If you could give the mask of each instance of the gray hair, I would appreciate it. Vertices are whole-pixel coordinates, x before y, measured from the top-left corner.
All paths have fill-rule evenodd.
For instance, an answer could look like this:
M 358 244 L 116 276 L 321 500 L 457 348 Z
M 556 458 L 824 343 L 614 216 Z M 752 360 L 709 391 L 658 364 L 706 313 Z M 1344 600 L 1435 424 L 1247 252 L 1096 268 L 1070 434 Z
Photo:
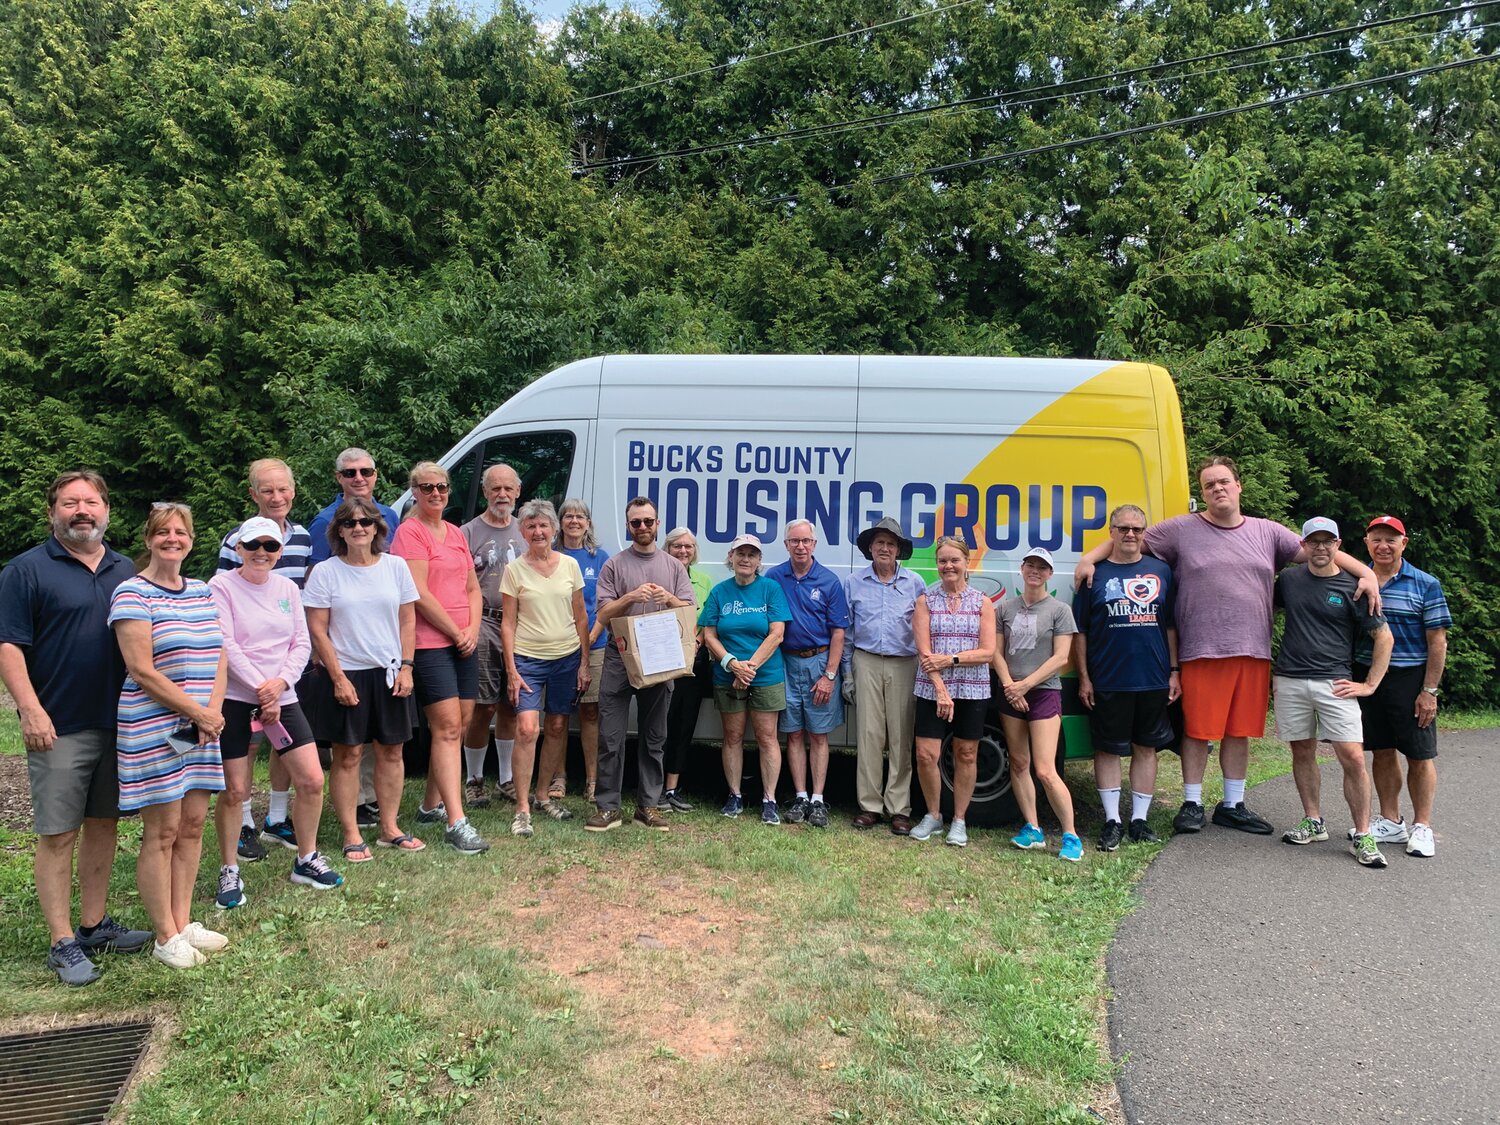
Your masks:
M 726 554 L 725 565 L 733 576 L 733 560 L 734 552 L 732 551 Z M 762 563 L 757 565 L 756 570 L 757 577 L 763 575 L 765 571 L 763 560 Z M 762 561 L 764 556 L 762 551 Z
M 366 450 L 359 447 L 349 447 L 340 452 L 335 461 L 335 471 L 348 467 L 352 461 L 367 460 L 374 466 L 374 457 Z
M 557 547 L 563 547 L 563 535 L 560 525 L 561 518 L 575 512 L 584 516 L 589 522 L 582 538 L 582 547 L 591 554 L 597 551 L 599 546 L 594 530 L 590 508 L 581 498 L 569 498 L 564 500 L 558 512 L 557 526 L 558 524 Z M 527 504 L 522 510 L 523 514 L 530 505 Z
M 543 520 L 549 523 L 555 530 L 559 528 L 560 524 L 556 509 L 550 501 L 539 499 L 534 499 L 522 505 L 514 517 L 519 523 L 524 525 L 528 520 Z
M 496 463 L 487 467 L 484 471 L 481 478 L 481 487 L 486 489 L 490 486 L 492 474 L 498 475 L 501 471 L 509 474 L 515 479 L 518 489 L 522 482 L 519 474 L 510 466 L 504 463 Z
M 794 528 L 798 526 L 807 526 L 814 539 L 817 535 L 817 529 L 813 522 L 804 518 L 800 518 L 792 521 L 785 527 L 784 537 L 790 537 Z
M 1142 508 L 1135 504 L 1127 503 L 1118 506 L 1111 511 L 1108 520 L 1109 527 L 1113 528 L 1118 516 L 1123 513 L 1133 512 L 1140 516 L 1143 524 L 1149 525 L 1149 520 Z
M 693 564 L 698 561 L 698 554 L 695 533 L 689 528 L 685 526 L 679 526 L 668 532 L 664 540 L 664 549 L 669 553 L 674 543 L 687 536 L 694 540 Z
M 285 471 L 291 484 L 295 490 L 295 478 L 288 464 L 283 460 L 276 458 L 260 458 L 250 463 L 247 473 L 248 484 L 252 490 L 257 488 L 257 483 L 262 473 L 269 471 Z

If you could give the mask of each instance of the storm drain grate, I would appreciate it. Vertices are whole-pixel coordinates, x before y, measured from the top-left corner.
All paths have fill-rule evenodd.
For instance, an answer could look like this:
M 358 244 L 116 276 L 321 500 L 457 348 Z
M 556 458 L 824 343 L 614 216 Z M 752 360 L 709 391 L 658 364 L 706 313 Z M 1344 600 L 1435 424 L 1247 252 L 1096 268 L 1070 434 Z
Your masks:
M 145 1051 L 153 1027 L 149 1022 L 129 1022 L 72 1027 L 42 1032 L 0 1036 L 0 1125 L 89 1125 L 104 1122 Z

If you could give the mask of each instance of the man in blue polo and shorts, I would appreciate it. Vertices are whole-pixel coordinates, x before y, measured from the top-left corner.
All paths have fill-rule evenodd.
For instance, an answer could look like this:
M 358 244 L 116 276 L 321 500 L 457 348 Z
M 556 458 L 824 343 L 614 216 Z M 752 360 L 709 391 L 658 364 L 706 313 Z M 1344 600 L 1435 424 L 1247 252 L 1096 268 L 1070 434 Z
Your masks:
M 813 557 L 818 542 L 812 523 L 798 519 L 787 526 L 784 542 L 790 558 L 767 572 L 784 590 L 792 618 L 787 624 L 781 649 L 785 664 L 786 710 L 782 713 L 778 728 L 787 735 L 787 762 L 795 787 L 795 797 L 785 813 L 786 821 L 825 829 L 829 820 L 823 792 L 828 768 L 828 734 L 845 721 L 840 674 L 845 631 L 851 623 L 842 581 Z M 811 790 L 807 787 L 811 766 Z
M 1176 588 L 1170 566 L 1142 553 L 1147 522 L 1143 509 L 1127 503 L 1116 508 L 1109 517 L 1110 554 L 1096 566 L 1093 584 L 1076 592 L 1073 606 L 1079 632 L 1074 641 L 1074 655 L 1079 674 L 1079 699 L 1090 711 L 1096 781 L 1105 819 L 1097 849 L 1107 852 L 1117 850 L 1123 838 L 1121 810 L 1121 757 L 1130 756 L 1131 801 L 1128 832 L 1132 843 L 1159 843 L 1146 821 L 1154 795 L 1158 751 L 1175 742 L 1168 708 L 1181 694 L 1174 609 Z

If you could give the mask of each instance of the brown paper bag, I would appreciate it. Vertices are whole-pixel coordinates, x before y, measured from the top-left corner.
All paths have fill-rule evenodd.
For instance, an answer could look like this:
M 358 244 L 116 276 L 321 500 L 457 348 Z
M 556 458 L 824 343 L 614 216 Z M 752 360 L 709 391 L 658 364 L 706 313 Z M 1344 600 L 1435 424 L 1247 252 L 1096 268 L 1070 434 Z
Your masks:
M 672 609 L 645 614 L 617 617 L 610 624 L 612 640 L 623 661 L 630 685 L 634 688 L 642 688 L 694 675 L 693 666 L 696 653 L 697 610 L 693 604 Z M 643 672 L 636 631 L 642 621 L 675 617 L 682 650 L 682 668 L 649 674 Z

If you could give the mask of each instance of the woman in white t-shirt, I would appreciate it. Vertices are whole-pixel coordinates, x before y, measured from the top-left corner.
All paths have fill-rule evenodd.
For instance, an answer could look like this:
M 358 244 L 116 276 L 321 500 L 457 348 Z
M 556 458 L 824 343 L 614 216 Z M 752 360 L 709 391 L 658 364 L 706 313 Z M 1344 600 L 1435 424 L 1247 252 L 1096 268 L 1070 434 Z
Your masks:
M 345 859 L 354 864 L 373 858 L 358 826 L 356 812 L 362 747 L 370 741 L 376 754 L 375 785 L 380 811 L 378 844 L 404 851 L 421 851 L 425 844 L 400 829 L 397 818 L 404 780 L 403 744 L 412 736 L 415 718 L 412 698 L 416 605 L 420 597 L 405 560 L 385 551 L 389 529 L 374 502 L 356 498 L 344 500 L 335 513 L 328 532 L 331 557 L 313 568 L 302 594 L 314 650 L 325 674 L 313 725 L 318 737 L 334 744 L 329 791 L 343 831 Z
M 546 793 L 551 779 L 559 773 L 566 748 L 568 716 L 575 711 L 590 682 L 590 664 L 583 656 L 591 645 L 581 569 L 575 559 L 552 548 L 558 529 L 558 517 L 551 502 L 536 499 L 522 506 L 516 517 L 529 550 L 507 566 L 500 585 L 503 608 L 501 632 L 510 696 L 517 720 L 513 759 L 517 806 L 511 829 L 513 836 L 532 836 L 529 792 L 535 764 L 537 807 L 555 820 L 569 819 L 572 813 Z M 539 763 L 535 758 L 543 705 L 547 716 Z

